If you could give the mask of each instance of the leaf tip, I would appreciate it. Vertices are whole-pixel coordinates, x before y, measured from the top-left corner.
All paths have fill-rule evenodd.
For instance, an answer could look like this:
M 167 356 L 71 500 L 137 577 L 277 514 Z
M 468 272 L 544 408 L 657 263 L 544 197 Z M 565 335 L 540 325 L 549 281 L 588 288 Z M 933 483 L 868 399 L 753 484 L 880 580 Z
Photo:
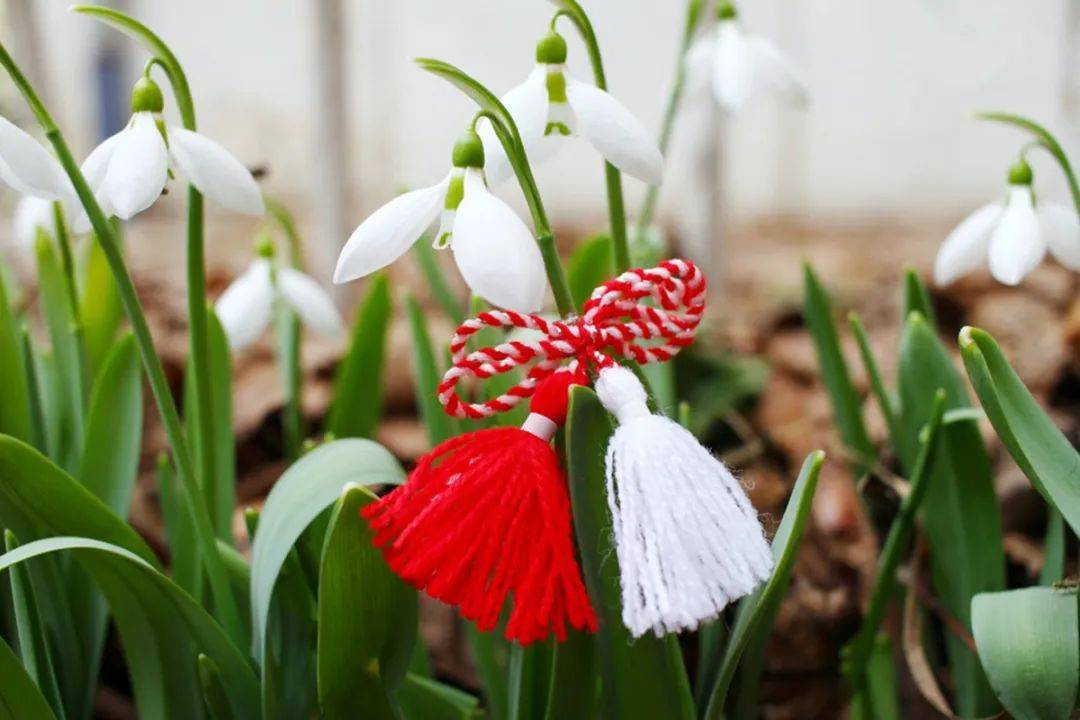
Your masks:
M 970 326 L 964 326 L 960 331 L 958 337 L 958 341 L 962 349 L 965 349 L 974 344 L 974 339 L 972 335 L 974 328 Z

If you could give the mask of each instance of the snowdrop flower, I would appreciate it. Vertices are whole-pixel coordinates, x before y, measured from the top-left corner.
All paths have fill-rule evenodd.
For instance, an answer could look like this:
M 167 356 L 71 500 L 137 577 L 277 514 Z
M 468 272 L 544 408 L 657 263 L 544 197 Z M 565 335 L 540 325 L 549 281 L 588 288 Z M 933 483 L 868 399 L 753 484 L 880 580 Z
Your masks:
M 745 33 L 740 25 L 736 8 L 729 2 L 722 0 L 717 9 L 717 24 L 698 39 L 688 50 L 685 61 L 689 85 L 700 88 L 710 83 L 716 100 L 726 111 L 735 112 L 741 109 L 754 92 L 765 85 L 795 105 L 805 105 L 809 99 L 808 92 L 794 63 L 771 42 L 761 37 Z
M 0 180 L 22 194 L 52 200 L 65 200 L 74 197 L 73 188 L 58 161 L 29 134 L 4 118 L 0 116 Z
M 500 98 L 517 125 L 528 156 L 534 164 L 553 155 L 573 136 L 581 136 L 610 163 L 622 171 L 652 185 L 660 184 L 663 170 L 663 157 L 655 142 L 640 121 L 621 103 L 608 93 L 591 84 L 576 80 L 566 72 L 567 45 L 562 36 L 552 31 L 539 42 L 536 49 L 536 66 L 525 81 Z M 509 176 L 511 167 L 503 149 L 489 123 L 485 120 L 480 126 L 485 148 L 490 160 L 487 171 L 490 182 L 499 183 Z
M 438 184 L 403 194 L 378 209 L 354 231 L 340 254 L 334 276 L 335 284 L 357 279 L 388 265 L 405 253 L 441 214 L 441 220 L 434 244 L 437 249 L 450 248 L 460 272 L 472 292 L 494 305 L 521 312 L 534 312 L 542 306 L 547 285 L 542 256 L 530 230 L 512 209 L 488 190 L 484 173 L 485 156 L 483 142 L 471 129 L 454 145 L 452 171 Z
M 333 337 L 343 333 L 343 322 L 329 294 L 311 277 L 295 269 L 279 264 L 275 259 L 272 241 L 265 239 L 257 245 L 257 256 L 247 270 L 234 280 L 217 301 L 215 309 L 232 349 L 239 350 L 256 341 L 269 326 L 275 302 L 283 302 L 294 310 L 304 323 L 319 333 Z
M 16 205 L 13 217 L 13 238 L 20 249 L 33 249 L 39 230 L 43 231 L 51 237 L 55 238 L 59 235 L 56 220 L 53 201 L 43 198 L 25 194 Z
M 935 262 L 934 275 L 936 284 L 945 285 L 988 262 L 992 276 L 1003 284 L 1015 286 L 1042 261 L 1047 250 L 1065 267 L 1080 272 L 1080 226 L 1075 209 L 1058 203 L 1036 200 L 1032 191 L 1033 172 L 1025 161 L 1021 160 L 1009 171 L 1009 192 L 1005 202 L 990 203 L 974 211 L 951 232 L 940 249 Z
M 126 220 L 151 206 L 162 193 L 173 167 L 179 168 L 200 192 L 230 209 L 250 215 L 262 215 L 264 211 L 263 199 L 254 178 L 243 164 L 221 146 L 202 135 L 180 127 L 166 126 L 160 117 L 164 104 L 160 87 L 145 75 L 134 86 L 131 102 L 132 116 L 127 126 L 98 145 L 83 163 L 82 171 L 106 215 L 115 215 Z M 78 232 L 90 229 L 84 212 L 75 224 Z

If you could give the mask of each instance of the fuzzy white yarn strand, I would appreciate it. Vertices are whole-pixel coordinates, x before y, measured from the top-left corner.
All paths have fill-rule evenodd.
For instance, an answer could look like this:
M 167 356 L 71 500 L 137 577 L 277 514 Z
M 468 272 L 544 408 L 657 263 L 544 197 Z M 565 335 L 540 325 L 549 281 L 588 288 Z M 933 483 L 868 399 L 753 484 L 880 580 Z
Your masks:
M 748 594 L 769 577 L 773 567 L 772 555 L 756 513 L 736 477 L 687 430 L 669 418 L 649 413 L 644 388 L 632 371 L 616 365 L 602 369 L 595 390 L 606 409 L 619 421 L 606 453 L 606 488 L 621 576 L 623 622 L 636 638 L 651 630 L 656 636 L 692 629 L 717 616 L 730 603 Z

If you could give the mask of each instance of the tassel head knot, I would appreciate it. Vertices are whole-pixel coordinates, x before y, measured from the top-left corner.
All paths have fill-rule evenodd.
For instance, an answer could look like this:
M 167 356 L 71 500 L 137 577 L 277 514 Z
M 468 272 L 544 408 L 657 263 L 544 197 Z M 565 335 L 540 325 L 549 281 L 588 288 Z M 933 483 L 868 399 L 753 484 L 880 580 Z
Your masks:
M 634 419 L 650 416 L 645 389 L 636 375 L 630 370 L 621 366 L 613 365 L 603 369 L 600 373 L 595 386 L 598 397 L 605 408 L 616 417 L 619 423 L 623 425 Z

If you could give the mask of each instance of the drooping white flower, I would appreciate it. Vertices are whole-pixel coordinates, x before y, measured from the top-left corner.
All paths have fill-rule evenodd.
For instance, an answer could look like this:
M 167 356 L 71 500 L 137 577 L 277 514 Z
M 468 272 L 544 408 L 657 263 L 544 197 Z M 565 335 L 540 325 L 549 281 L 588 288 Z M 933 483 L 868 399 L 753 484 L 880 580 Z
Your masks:
M 990 203 L 974 211 L 952 231 L 941 246 L 935 262 L 934 275 L 936 284 L 945 285 L 988 263 L 992 276 L 1003 284 L 1015 286 L 1043 260 L 1047 250 L 1065 267 L 1080 272 L 1080 222 L 1074 209 L 1058 203 L 1035 199 L 1032 190 L 1033 173 L 1022 159 L 1009 171 L 1009 194 L 1004 202 Z
M 161 194 L 169 177 L 170 168 L 178 168 L 201 193 L 228 208 L 245 214 L 262 215 L 265 211 L 262 195 L 252 175 L 242 163 L 221 146 L 202 135 L 183 128 L 165 125 L 160 116 L 164 103 L 160 88 L 151 80 L 144 76 L 136 84 L 132 94 L 132 116 L 126 127 L 97 146 L 83 163 L 82 171 L 104 212 L 126 220 L 151 206 Z M 74 223 L 79 233 L 90 228 L 84 212 Z
M 259 254 L 246 271 L 236 278 L 217 301 L 215 309 L 232 349 L 239 350 L 251 344 L 263 334 L 270 324 L 275 302 L 283 302 L 293 309 L 304 323 L 317 332 L 334 338 L 343 332 L 344 324 L 332 299 L 316 280 L 296 269 L 279 264 L 274 258 L 272 244 L 263 241 L 259 248 Z
M 477 134 L 469 130 L 454 147 L 452 171 L 438 184 L 403 194 L 378 209 L 354 231 L 340 254 L 334 275 L 334 283 L 340 283 L 362 277 L 388 265 L 406 252 L 421 235 L 442 215 L 434 245 L 440 249 L 449 248 L 466 283 L 474 293 L 494 305 L 521 312 L 534 312 L 542 306 L 547 285 L 542 258 L 532 233 L 512 209 L 488 190 L 484 173 L 484 148 Z
M 57 237 L 58 233 L 53 201 L 47 199 L 29 195 L 25 195 L 20 199 L 15 208 L 13 216 L 13 237 L 18 247 L 28 250 L 33 248 L 39 230 L 42 230 L 52 237 Z
M 537 44 L 536 66 L 525 82 L 508 91 L 501 99 L 517 125 L 529 159 L 534 164 L 551 156 L 575 136 L 583 137 L 597 152 L 618 169 L 651 185 L 660 184 L 663 171 L 663 157 L 657 145 L 641 122 L 621 103 L 608 93 L 591 84 L 576 80 L 565 71 L 567 48 L 564 38 L 552 31 Z M 511 168 L 504 151 L 489 123 L 482 120 L 480 131 L 489 160 L 487 170 L 489 181 L 498 184 L 509 176 Z
M 56 158 L 26 132 L 4 118 L 0 116 L 0 180 L 22 194 L 52 200 L 63 200 L 72 197 L 74 193 L 70 182 Z
M 717 102 L 728 112 L 737 112 L 760 88 L 769 88 L 794 105 L 805 105 L 809 100 L 809 94 L 795 64 L 771 42 L 761 37 L 744 32 L 739 22 L 736 9 L 730 2 L 722 1 L 717 10 L 717 23 L 692 44 L 684 59 L 689 87 L 700 88 L 710 85 Z

